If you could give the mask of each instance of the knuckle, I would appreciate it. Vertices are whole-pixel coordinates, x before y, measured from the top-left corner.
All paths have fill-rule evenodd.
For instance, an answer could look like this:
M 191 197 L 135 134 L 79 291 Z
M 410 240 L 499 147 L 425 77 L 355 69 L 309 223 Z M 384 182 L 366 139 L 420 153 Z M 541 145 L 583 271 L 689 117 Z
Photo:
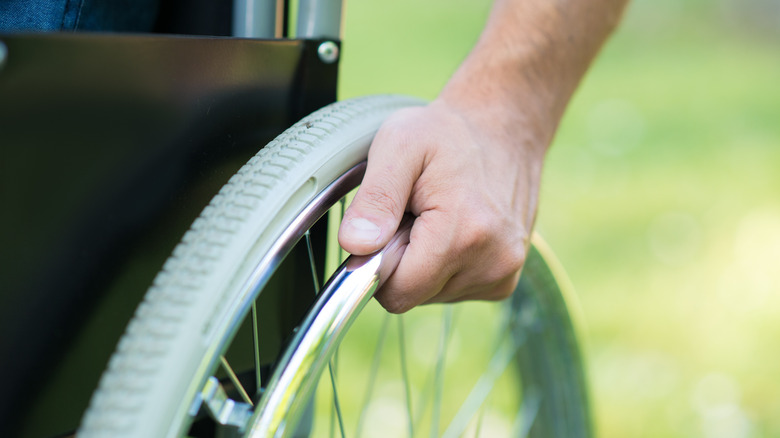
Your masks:
M 525 262 L 525 250 L 523 246 L 515 244 L 504 247 L 495 257 L 495 262 L 489 274 L 488 281 L 499 281 L 515 275 L 520 272 Z
M 408 109 L 403 109 L 390 116 L 380 127 L 372 144 L 372 148 L 376 145 L 387 146 L 391 146 L 394 150 L 407 148 L 412 144 L 410 137 L 414 131 L 413 126 L 415 118 L 414 114 Z
M 419 118 L 421 113 L 423 113 L 425 107 L 418 107 L 412 106 L 399 109 L 389 116 L 383 124 L 382 126 L 395 129 L 399 127 L 402 131 L 409 123 L 415 123 Z
M 490 218 L 477 216 L 472 219 L 466 227 L 464 227 L 464 231 L 461 235 L 461 245 L 463 249 L 474 250 L 480 250 L 490 246 L 496 239 L 496 235 L 497 231 Z
M 525 263 L 526 255 L 525 247 L 521 244 L 512 244 L 505 250 L 504 257 L 506 266 L 505 269 L 508 274 L 520 271 Z
M 484 220 L 475 221 L 472 229 L 470 239 L 473 246 L 479 247 L 483 247 L 493 242 L 496 238 L 495 234 L 496 230 L 490 220 Z
M 521 270 L 525 262 L 526 256 L 525 248 L 522 243 L 505 240 L 485 248 L 481 251 L 476 251 L 469 256 L 473 263 L 466 265 L 472 270 L 475 281 L 481 284 L 493 284 L 504 281 L 509 277 L 516 276 Z

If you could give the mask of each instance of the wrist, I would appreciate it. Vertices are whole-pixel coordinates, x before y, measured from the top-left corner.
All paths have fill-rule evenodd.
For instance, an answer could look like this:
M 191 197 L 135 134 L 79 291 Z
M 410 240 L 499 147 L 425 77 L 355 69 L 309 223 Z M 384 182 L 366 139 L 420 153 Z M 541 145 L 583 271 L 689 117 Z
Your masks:
M 468 123 L 493 136 L 503 143 L 521 146 L 543 156 L 551 141 L 561 115 L 551 115 L 548 93 L 532 92 L 527 84 L 518 82 L 509 86 L 491 80 L 490 76 L 478 73 L 473 76 L 460 69 L 432 104 L 442 106 L 461 115 Z

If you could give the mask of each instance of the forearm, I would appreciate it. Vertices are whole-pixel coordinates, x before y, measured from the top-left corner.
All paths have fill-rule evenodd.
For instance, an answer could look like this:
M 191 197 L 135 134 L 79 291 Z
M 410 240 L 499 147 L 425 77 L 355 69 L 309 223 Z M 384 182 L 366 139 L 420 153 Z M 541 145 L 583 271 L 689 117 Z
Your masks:
M 440 98 L 477 120 L 482 119 L 487 123 L 499 125 L 522 126 L 540 148 L 546 149 L 571 95 L 604 41 L 617 24 L 627 0 L 496 0 L 486 27 L 476 46 L 441 93 Z

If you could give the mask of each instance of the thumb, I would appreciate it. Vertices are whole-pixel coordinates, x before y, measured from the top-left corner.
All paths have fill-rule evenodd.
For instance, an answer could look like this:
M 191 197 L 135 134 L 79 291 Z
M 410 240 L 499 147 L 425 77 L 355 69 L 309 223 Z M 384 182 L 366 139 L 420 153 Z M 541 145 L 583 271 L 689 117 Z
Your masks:
M 349 253 L 359 255 L 370 254 L 384 247 L 395 233 L 404 214 L 410 194 L 420 172 L 415 170 L 421 165 L 414 165 L 414 157 L 407 156 L 378 135 L 371 147 L 366 172 L 361 185 L 352 202 L 344 215 L 339 231 L 339 244 Z

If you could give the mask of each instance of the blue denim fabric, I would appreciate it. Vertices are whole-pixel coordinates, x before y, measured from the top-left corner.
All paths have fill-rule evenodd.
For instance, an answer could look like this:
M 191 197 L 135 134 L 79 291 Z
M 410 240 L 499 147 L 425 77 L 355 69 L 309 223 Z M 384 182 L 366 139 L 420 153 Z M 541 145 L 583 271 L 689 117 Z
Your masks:
M 152 29 L 157 14 L 158 0 L 0 0 L 0 32 L 39 31 L 104 31 L 147 32 Z

